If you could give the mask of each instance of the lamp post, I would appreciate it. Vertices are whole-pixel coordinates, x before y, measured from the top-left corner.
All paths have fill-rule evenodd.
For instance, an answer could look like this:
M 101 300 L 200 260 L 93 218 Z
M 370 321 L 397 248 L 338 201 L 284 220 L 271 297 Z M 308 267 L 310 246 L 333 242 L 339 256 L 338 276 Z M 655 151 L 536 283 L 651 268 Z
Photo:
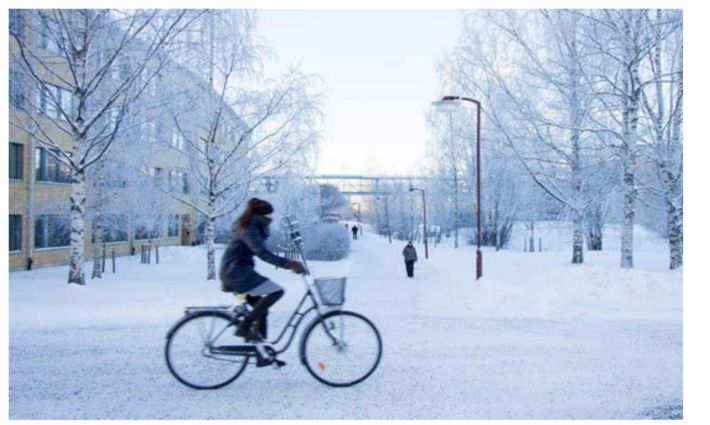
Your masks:
M 475 104 L 477 108 L 476 135 L 476 199 L 477 221 L 477 240 L 476 263 L 476 279 L 479 279 L 482 275 L 481 229 L 481 213 L 480 190 L 480 136 L 481 114 L 481 108 L 480 101 L 466 97 L 452 96 L 445 96 L 440 100 L 431 103 L 436 107 L 438 111 L 451 113 L 457 110 L 461 107 L 460 101 L 467 101 Z
M 361 214 L 360 203 L 358 202 L 354 202 L 350 204 L 352 208 L 353 206 L 353 210 L 355 206 L 357 206 L 357 211 L 355 214 L 358 222 L 362 221 L 361 220 Z
M 420 191 L 422 195 L 423 213 L 423 220 L 424 228 L 423 232 L 425 251 L 425 258 L 428 259 L 428 240 L 427 227 L 426 212 L 426 208 L 425 191 L 422 189 L 410 187 L 409 191 L 411 192 L 416 191 Z
M 386 196 L 381 197 L 379 196 L 375 199 L 380 200 L 384 200 L 385 206 L 385 212 L 386 216 L 387 228 L 389 242 L 390 244 L 392 243 L 390 222 L 388 210 L 388 201 Z
M 358 202 L 352 202 L 350 207 L 353 207 L 353 210 L 356 205 L 357 207 L 356 217 L 358 222 L 358 228 L 361 235 L 362 233 L 361 214 L 361 210 L 360 203 Z

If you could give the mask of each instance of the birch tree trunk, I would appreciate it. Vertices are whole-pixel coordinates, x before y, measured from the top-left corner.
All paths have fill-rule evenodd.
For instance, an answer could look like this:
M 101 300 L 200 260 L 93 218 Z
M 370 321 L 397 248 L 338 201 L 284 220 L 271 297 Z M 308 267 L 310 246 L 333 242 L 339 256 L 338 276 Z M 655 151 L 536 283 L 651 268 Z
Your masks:
M 71 188 L 70 205 L 70 218 L 71 222 L 70 243 L 70 262 L 68 282 L 81 285 L 85 285 L 84 264 L 84 245 L 85 229 L 84 216 L 86 197 L 86 178 L 84 169 L 73 171 Z
M 572 237 L 573 243 L 573 253 L 572 264 L 583 264 L 583 251 L 584 231 L 583 227 L 582 186 L 581 165 L 580 144 L 582 117 L 579 97 L 578 93 L 579 81 L 578 61 L 572 60 L 575 72 L 571 72 L 570 78 L 571 82 L 570 105 L 571 140 L 571 157 L 570 172 L 572 196 L 573 233 Z M 573 50 L 569 55 L 573 55 L 575 51 Z
M 667 203 L 668 228 L 670 256 L 670 269 L 675 269 L 683 265 L 683 210 L 682 206 L 683 200 L 683 191 L 680 176 L 673 176 L 667 173 L 666 177 L 668 188 L 666 205 Z M 681 147 L 680 137 L 682 117 L 682 100 L 673 119 L 672 132 L 672 146 Z M 681 73 L 680 93 L 682 93 L 682 71 Z M 681 165 L 679 174 L 682 175 L 682 165 Z M 680 159 L 682 162 L 682 153 L 679 152 Z
M 624 63 L 627 68 L 623 78 L 624 91 L 623 96 L 623 109 L 622 113 L 623 139 L 621 146 L 621 155 L 623 172 L 621 185 L 623 194 L 623 212 L 621 238 L 621 268 L 633 268 L 633 252 L 634 242 L 633 231 L 635 219 L 635 208 L 636 192 L 635 181 L 636 155 L 635 151 L 638 138 L 638 124 L 641 93 L 639 70 L 640 61 L 636 37 L 640 18 L 639 11 L 629 11 L 631 22 L 625 20 L 624 27 L 626 45 L 624 51 Z
M 207 280 L 216 280 L 215 252 L 215 246 L 214 239 L 215 235 L 214 226 L 214 217 L 208 217 L 206 223 L 205 235 L 207 244 Z
M 102 261 L 104 253 L 104 239 L 103 220 L 101 214 L 98 214 L 93 222 L 93 233 L 94 237 L 93 248 L 93 267 L 92 278 L 102 278 Z
M 680 100 L 675 114 L 673 118 L 671 129 L 671 147 L 678 150 L 675 154 L 680 157 L 681 164 L 678 175 L 674 175 L 669 169 L 663 170 L 662 176 L 666 186 L 666 201 L 670 259 L 670 269 L 675 269 L 683 265 L 683 210 L 682 206 L 683 200 L 682 177 L 682 152 L 681 147 L 682 143 L 681 138 L 682 112 L 682 100 Z M 682 96 L 683 91 L 682 74 L 682 70 L 680 74 L 679 92 L 679 96 Z
M 216 280 L 215 251 L 215 245 L 214 241 L 215 235 L 215 219 L 214 212 L 216 201 L 215 194 L 211 191 L 208 197 L 208 204 L 207 208 L 208 214 L 206 224 L 205 234 L 207 246 L 207 281 Z M 214 180 L 209 183 L 211 188 L 214 184 Z M 214 175 L 212 171 L 210 169 L 210 174 Z

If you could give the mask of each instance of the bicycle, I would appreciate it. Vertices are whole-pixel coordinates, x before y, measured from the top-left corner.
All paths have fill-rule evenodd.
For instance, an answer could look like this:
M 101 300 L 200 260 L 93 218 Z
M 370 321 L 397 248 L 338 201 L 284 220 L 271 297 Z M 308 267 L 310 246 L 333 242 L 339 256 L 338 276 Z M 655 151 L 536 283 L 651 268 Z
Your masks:
M 289 348 L 303 319 L 312 312 L 316 313 L 301 335 L 299 346 L 300 361 L 314 378 L 327 385 L 335 387 L 348 387 L 362 382 L 372 374 L 379 364 L 382 354 L 382 342 L 378 329 L 369 319 L 358 313 L 341 309 L 345 300 L 346 277 L 328 277 L 312 279 L 303 251 L 298 223 L 286 216 L 285 221 L 289 229 L 290 238 L 304 264 L 306 272 L 303 276 L 306 292 L 276 339 L 268 342 L 245 342 L 234 334 L 235 329 L 250 310 L 250 306 L 243 302 L 229 306 L 186 307 L 184 316 L 168 330 L 164 354 L 169 371 L 180 382 L 194 389 L 215 389 L 223 387 L 235 381 L 252 361 L 256 362 L 258 356 L 278 369 L 283 363 L 275 357 Z

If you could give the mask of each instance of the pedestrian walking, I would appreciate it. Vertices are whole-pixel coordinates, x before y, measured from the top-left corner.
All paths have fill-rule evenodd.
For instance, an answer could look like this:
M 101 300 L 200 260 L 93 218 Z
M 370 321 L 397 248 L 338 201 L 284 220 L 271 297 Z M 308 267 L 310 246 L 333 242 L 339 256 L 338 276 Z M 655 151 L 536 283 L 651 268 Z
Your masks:
M 355 225 L 353 225 L 351 229 L 353 235 L 353 239 L 356 240 L 358 235 L 358 227 Z
M 408 241 L 407 245 L 405 247 L 402 252 L 404 258 L 407 275 L 410 278 L 412 278 L 414 273 L 414 264 L 417 260 L 417 253 L 415 248 L 412 243 L 412 241 Z

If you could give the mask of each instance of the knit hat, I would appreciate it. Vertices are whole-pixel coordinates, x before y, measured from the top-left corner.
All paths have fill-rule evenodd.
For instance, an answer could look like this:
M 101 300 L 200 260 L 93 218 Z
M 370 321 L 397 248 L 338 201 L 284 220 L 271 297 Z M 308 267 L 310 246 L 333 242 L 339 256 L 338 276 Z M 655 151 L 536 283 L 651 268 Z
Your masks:
M 273 213 L 274 210 L 271 204 L 267 201 L 256 198 L 252 198 L 249 203 L 252 205 L 253 209 L 252 208 L 253 213 L 264 216 Z

